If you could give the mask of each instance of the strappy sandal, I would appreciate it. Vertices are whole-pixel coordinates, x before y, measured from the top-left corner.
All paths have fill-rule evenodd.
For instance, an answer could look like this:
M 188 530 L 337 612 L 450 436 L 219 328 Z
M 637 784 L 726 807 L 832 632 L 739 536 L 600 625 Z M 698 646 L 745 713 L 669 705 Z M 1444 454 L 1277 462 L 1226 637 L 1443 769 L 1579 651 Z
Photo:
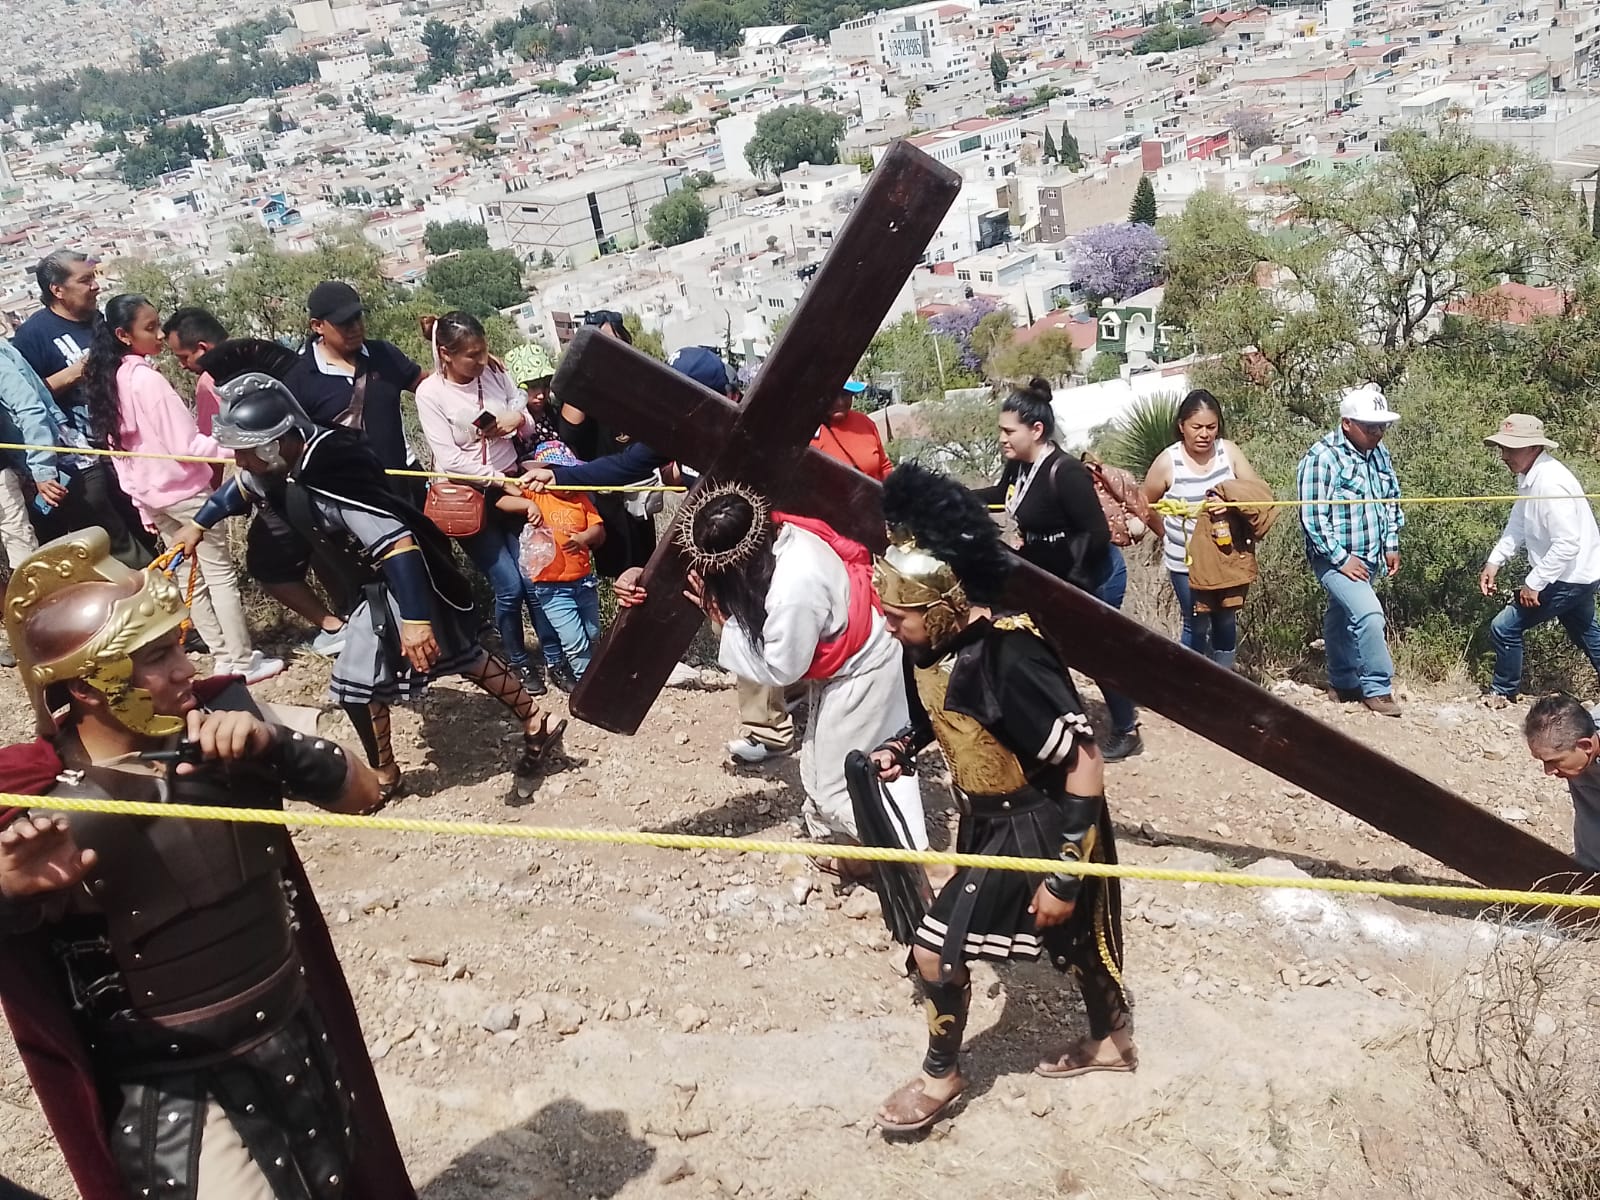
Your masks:
M 927 1094 L 923 1086 L 924 1081 L 920 1077 L 907 1083 L 893 1093 L 874 1117 L 875 1124 L 884 1132 L 899 1134 L 920 1132 L 930 1127 L 949 1113 L 965 1093 L 965 1083 L 948 1099 L 940 1100 Z M 886 1110 L 895 1114 L 899 1119 L 885 1115 Z
M 562 758 L 560 743 L 568 723 L 566 719 L 559 720 L 553 727 L 550 723 L 550 713 L 545 713 L 537 733 L 524 733 L 524 751 L 516 767 L 516 773 L 528 775 L 541 773 L 546 761 L 554 754 L 558 760 Z
M 1138 1066 L 1137 1048 L 1130 1046 L 1126 1051 L 1119 1051 L 1118 1062 L 1095 1061 L 1087 1047 L 1088 1038 L 1080 1038 L 1054 1059 L 1042 1061 L 1034 1068 L 1036 1074 L 1048 1078 L 1070 1078 L 1096 1072 L 1115 1072 L 1130 1073 L 1136 1071 Z
M 808 860 L 818 872 L 834 879 L 841 885 L 871 886 L 873 877 L 870 862 L 856 859 L 843 859 L 832 856 L 808 856 Z

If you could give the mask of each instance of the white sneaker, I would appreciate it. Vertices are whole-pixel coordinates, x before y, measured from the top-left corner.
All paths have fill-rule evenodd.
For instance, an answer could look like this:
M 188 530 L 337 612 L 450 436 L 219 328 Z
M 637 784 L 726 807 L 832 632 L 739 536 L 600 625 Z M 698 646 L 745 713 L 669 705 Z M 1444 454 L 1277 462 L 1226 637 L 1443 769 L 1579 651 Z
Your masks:
M 307 646 L 311 652 L 324 658 L 337 658 L 344 648 L 346 639 L 346 627 L 342 625 L 339 629 L 331 631 L 320 630 Z
M 734 761 L 748 765 L 757 765 L 772 759 L 786 756 L 792 753 L 792 749 L 779 749 L 771 747 L 747 734 L 743 737 L 727 742 L 727 748 Z
M 214 665 L 215 673 L 219 675 L 235 675 L 242 676 L 247 686 L 255 684 L 280 674 L 286 667 L 282 659 L 264 656 L 260 650 L 253 650 L 250 659 L 240 662 L 233 662 L 225 660 L 217 660 Z

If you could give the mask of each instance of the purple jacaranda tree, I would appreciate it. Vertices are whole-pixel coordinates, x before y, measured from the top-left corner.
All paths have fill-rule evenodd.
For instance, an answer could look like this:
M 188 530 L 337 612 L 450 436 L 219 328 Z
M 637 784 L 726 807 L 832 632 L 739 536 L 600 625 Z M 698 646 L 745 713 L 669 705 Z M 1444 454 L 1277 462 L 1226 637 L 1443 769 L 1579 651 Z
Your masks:
M 985 296 L 973 296 L 962 303 L 931 318 L 928 323 L 931 332 L 951 338 L 959 347 L 961 365 L 969 371 L 980 372 L 983 365 L 983 357 L 973 349 L 972 336 L 980 320 L 998 309 L 999 305 Z
M 1126 222 L 1115 222 L 1091 228 L 1073 237 L 1070 254 L 1074 279 L 1082 286 L 1089 303 L 1097 304 L 1106 299 L 1120 301 L 1161 282 L 1166 239 L 1150 226 Z

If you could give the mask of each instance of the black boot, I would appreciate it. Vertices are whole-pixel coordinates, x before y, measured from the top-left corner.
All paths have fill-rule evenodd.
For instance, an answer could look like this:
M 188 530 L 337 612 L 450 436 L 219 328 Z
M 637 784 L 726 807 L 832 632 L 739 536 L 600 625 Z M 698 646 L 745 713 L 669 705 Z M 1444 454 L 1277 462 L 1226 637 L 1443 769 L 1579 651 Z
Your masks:
M 1103 760 L 1108 763 L 1116 763 L 1143 752 L 1142 739 L 1136 726 L 1134 729 L 1123 733 L 1113 733 L 1101 749 Z
M 531 662 L 517 669 L 524 688 L 530 696 L 538 697 L 546 694 L 548 690 L 545 680 L 545 670 L 543 664 L 538 662 Z
M 575 690 L 578 684 L 578 680 L 570 666 L 564 661 L 548 668 L 548 674 L 549 682 L 562 692 L 569 694 Z
M 919 978 L 929 1033 L 928 1047 L 923 1066 L 924 1072 L 935 1078 L 945 1078 L 957 1069 L 971 998 L 970 979 L 959 983 L 938 983 Z

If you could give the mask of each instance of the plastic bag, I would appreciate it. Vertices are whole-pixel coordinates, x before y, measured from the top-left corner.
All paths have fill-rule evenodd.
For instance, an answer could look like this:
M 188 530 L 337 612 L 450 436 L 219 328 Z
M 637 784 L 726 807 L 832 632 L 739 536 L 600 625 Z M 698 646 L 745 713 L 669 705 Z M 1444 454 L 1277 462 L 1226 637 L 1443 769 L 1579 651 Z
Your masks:
M 536 580 L 555 558 L 556 548 L 553 534 L 545 524 L 525 524 L 519 539 L 519 564 L 527 579 Z

